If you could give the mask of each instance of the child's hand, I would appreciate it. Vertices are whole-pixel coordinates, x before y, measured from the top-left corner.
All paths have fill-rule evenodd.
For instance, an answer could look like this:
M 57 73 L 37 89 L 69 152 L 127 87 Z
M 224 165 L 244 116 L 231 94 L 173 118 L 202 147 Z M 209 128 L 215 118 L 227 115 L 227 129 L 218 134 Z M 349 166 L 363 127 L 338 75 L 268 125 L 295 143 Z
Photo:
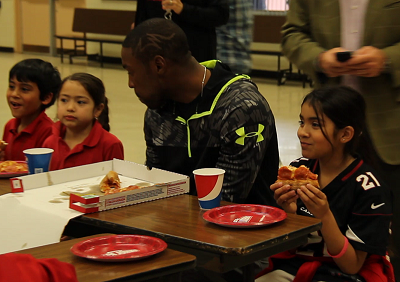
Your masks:
M 297 208 L 297 204 L 296 202 L 299 197 L 296 193 L 296 191 L 292 190 L 289 185 L 283 185 L 283 183 L 279 182 L 271 185 L 270 188 L 274 193 L 274 199 L 276 200 L 277 204 L 281 206 L 287 213 L 296 213 Z
M 297 190 L 297 193 L 300 198 L 306 206 L 307 208 L 316 218 L 321 219 L 326 215 L 328 214 L 330 210 L 326 195 L 319 189 L 315 187 L 310 184 L 305 185 L 307 186 L 301 186 L 301 188 Z
M 4 141 L 0 140 L 0 161 L 5 161 L 5 149 L 8 144 L 9 143 L 7 143 Z

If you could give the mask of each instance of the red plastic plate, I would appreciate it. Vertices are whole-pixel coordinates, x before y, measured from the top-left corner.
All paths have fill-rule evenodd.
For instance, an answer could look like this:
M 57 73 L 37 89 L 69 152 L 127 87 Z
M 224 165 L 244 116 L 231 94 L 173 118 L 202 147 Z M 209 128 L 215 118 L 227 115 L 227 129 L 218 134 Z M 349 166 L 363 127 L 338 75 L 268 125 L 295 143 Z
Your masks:
M 85 258 L 98 261 L 113 262 L 129 261 L 142 259 L 156 254 L 163 251 L 167 248 L 167 244 L 162 240 L 154 237 L 138 235 L 109 235 L 107 236 L 98 237 L 85 240 L 76 244 L 71 248 L 71 252 L 76 255 Z
M 287 216 L 286 212 L 278 208 L 270 206 L 260 205 L 240 204 L 235 205 L 231 205 L 214 208 L 208 211 L 203 214 L 203 218 L 207 221 L 219 225 L 228 227 L 241 228 L 254 228 L 269 225 L 284 220 Z
M 27 171 L 15 172 L 9 173 L 11 172 L 0 172 L 0 178 L 8 178 L 20 176 L 27 175 L 28 173 L 28 169 Z M 27 164 L 26 163 L 25 161 L 15 161 L 18 163 L 23 163 Z M 0 162 L 0 164 L 2 163 L 4 162 Z

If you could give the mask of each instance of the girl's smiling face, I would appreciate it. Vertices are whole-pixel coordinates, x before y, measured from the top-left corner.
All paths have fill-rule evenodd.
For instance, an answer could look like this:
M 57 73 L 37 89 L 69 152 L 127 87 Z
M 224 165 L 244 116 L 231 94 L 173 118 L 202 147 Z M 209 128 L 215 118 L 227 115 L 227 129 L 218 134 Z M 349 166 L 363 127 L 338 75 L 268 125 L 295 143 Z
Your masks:
M 303 158 L 304 157 L 311 159 L 330 159 L 338 151 L 334 149 L 340 144 L 338 131 L 334 123 L 327 117 L 323 114 L 319 114 L 319 119 L 313 107 L 306 101 L 301 107 L 300 120 L 300 125 L 297 134 L 301 144 Z
M 99 107 L 95 107 L 94 101 L 90 95 L 82 85 L 77 81 L 67 80 L 63 85 L 60 91 L 58 99 L 58 118 L 68 129 L 81 131 L 82 130 L 93 125 L 93 120 L 99 116 L 104 106 L 102 103 Z

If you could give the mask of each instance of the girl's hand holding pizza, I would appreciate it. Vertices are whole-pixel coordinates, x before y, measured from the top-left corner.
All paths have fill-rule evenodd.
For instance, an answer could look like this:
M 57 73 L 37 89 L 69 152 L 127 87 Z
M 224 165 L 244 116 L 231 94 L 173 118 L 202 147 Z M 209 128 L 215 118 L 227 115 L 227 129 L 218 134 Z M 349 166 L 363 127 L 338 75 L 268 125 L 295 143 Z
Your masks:
M 318 219 L 323 219 L 325 215 L 328 215 L 330 211 L 329 204 L 326 195 L 319 189 L 310 184 L 305 185 L 307 186 L 303 186 L 297 190 L 297 194 L 306 206 L 309 211 Z
M 301 188 L 310 183 L 315 186 L 319 187 L 318 179 L 318 175 L 311 172 L 308 168 L 303 165 L 299 166 L 301 167 L 285 166 L 279 167 L 277 181 L 269 187 L 275 192 L 274 197 L 277 203 L 282 206 L 285 211 L 289 213 L 296 213 L 297 207 L 296 200 L 300 197 L 295 193 Z
M 276 182 L 270 186 L 270 190 L 274 191 L 274 199 L 276 200 L 277 204 L 281 206 L 287 213 L 296 213 L 297 207 L 296 201 L 300 197 L 296 194 L 296 190 L 291 189 L 290 185 L 285 185 L 281 182 Z

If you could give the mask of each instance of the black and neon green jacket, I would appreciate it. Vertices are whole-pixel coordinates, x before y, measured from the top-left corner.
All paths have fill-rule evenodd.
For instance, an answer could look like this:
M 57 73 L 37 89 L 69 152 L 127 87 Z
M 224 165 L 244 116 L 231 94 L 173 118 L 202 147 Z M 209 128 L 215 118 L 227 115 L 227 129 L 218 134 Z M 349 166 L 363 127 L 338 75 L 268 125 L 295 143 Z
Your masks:
M 230 202 L 276 205 L 269 187 L 276 180 L 279 160 L 277 138 L 274 117 L 267 102 L 247 76 L 235 75 L 222 63 L 215 61 L 208 61 L 203 63 L 212 73 L 210 79 L 204 87 L 203 96 L 199 96 L 189 104 L 181 104 L 170 101 L 160 109 L 156 110 L 148 109 L 145 115 L 145 124 L 144 128 L 147 147 L 146 156 L 146 165 L 191 176 L 190 194 L 196 194 L 192 171 L 198 168 L 217 167 L 225 170 L 222 199 Z

